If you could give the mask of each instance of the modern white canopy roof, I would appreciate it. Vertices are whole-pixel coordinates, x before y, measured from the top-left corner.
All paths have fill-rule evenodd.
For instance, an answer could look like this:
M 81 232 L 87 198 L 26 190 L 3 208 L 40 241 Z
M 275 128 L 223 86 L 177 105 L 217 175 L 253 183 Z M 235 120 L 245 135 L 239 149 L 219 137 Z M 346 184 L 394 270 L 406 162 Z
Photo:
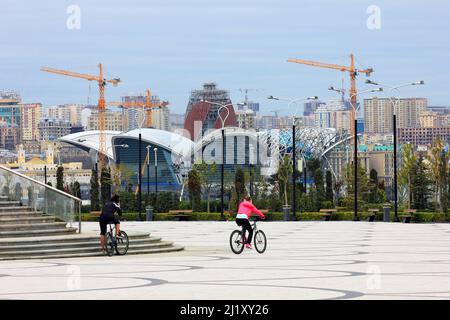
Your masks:
M 112 131 L 105 131 L 106 139 L 106 154 L 110 159 L 114 159 L 113 145 L 115 145 L 115 140 L 119 138 L 125 138 L 138 139 L 140 132 L 141 134 L 142 141 L 162 147 L 178 155 L 189 155 L 192 151 L 194 144 L 194 142 L 187 138 L 178 134 L 172 132 L 155 129 L 144 128 L 140 129 L 136 129 L 128 132 Z M 93 131 L 86 131 L 67 135 L 58 139 L 59 140 L 79 147 L 88 151 L 93 150 L 99 152 L 99 137 L 100 133 L 97 129 Z
M 57 140 L 64 142 L 69 144 L 74 145 L 87 150 L 88 151 L 93 150 L 99 153 L 100 149 L 99 144 L 99 139 L 100 131 L 96 130 L 91 131 L 86 131 L 70 134 L 62 137 Z M 121 133 L 120 131 L 105 131 L 106 141 L 106 155 L 111 159 L 113 159 L 112 141 L 112 137 Z

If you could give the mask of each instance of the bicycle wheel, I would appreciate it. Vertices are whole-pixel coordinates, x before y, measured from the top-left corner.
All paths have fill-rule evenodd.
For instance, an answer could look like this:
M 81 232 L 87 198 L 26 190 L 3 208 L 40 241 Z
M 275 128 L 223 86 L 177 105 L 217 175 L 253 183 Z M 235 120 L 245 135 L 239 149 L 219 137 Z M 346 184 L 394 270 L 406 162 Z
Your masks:
M 242 240 L 242 234 L 240 230 L 235 230 L 231 233 L 230 238 L 230 246 L 233 253 L 238 254 L 242 253 L 244 248 L 244 244 Z
M 254 243 L 256 251 L 261 254 L 265 251 L 267 246 L 267 242 L 266 237 L 263 231 L 259 230 L 255 233 L 254 239 Z
M 111 232 L 107 232 L 106 236 L 106 252 L 108 256 L 112 256 L 114 252 L 114 240 L 112 236 Z
M 116 238 L 116 247 L 115 245 L 116 253 L 119 255 L 124 255 L 127 253 L 129 246 L 129 241 L 128 236 L 125 231 L 120 231 L 120 238 Z

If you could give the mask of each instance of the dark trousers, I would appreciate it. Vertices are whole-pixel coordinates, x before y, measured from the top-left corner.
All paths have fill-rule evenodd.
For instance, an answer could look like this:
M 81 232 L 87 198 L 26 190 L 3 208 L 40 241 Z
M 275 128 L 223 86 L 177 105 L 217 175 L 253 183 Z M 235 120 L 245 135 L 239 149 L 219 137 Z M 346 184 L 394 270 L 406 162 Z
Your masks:
M 236 219 L 236 223 L 238 226 L 242 226 L 244 229 L 244 236 L 245 234 L 245 230 L 249 231 L 248 232 L 248 237 L 246 238 L 246 242 L 247 244 L 251 244 L 251 242 L 253 234 L 253 230 L 251 225 L 248 219 L 244 219 L 238 218 Z

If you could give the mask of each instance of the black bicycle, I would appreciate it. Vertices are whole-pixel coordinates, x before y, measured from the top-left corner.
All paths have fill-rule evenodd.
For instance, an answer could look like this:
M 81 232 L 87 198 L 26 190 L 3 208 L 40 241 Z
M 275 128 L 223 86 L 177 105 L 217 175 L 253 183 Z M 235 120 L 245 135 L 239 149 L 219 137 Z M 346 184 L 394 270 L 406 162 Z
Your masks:
M 116 228 L 114 223 L 110 223 L 109 226 L 109 230 L 106 234 L 106 252 L 108 256 L 112 256 L 115 250 L 118 256 L 119 255 L 124 255 L 127 253 L 129 246 L 129 240 L 128 236 L 125 232 L 121 230 L 120 232 L 120 236 L 116 238 Z
M 243 226 L 241 230 L 235 230 L 231 233 L 230 238 L 230 245 L 231 249 L 235 254 L 239 254 L 243 252 L 246 241 L 245 230 Z M 260 220 L 260 217 L 256 217 L 252 219 L 253 221 L 253 227 L 252 225 L 254 237 L 253 241 L 256 251 L 261 254 L 266 250 L 267 244 L 267 240 L 265 234 L 262 230 L 258 230 L 256 222 Z

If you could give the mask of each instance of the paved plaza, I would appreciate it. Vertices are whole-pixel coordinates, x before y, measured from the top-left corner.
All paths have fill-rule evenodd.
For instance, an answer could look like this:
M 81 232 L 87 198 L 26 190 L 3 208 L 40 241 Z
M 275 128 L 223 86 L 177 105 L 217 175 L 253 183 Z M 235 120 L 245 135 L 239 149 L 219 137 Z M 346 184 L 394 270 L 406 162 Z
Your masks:
M 419 224 L 351 222 L 262 222 L 258 224 L 268 237 L 268 249 L 263 255 L 247 250 L 240 255 L 233 254 L 228 246 L 229 234 L 235 227 L 234 222 L 122 222 L 122 228 L 129 232 L 146 231 L 185 247 L 184 251 L 174 253 L 160 254 L 61 259 L 0 261 L 0 299 L 246 299 L 450 299 L 450 224 Z M 86 222 L 83 226 L 85 233 L 97 232 L 97 223 Z

